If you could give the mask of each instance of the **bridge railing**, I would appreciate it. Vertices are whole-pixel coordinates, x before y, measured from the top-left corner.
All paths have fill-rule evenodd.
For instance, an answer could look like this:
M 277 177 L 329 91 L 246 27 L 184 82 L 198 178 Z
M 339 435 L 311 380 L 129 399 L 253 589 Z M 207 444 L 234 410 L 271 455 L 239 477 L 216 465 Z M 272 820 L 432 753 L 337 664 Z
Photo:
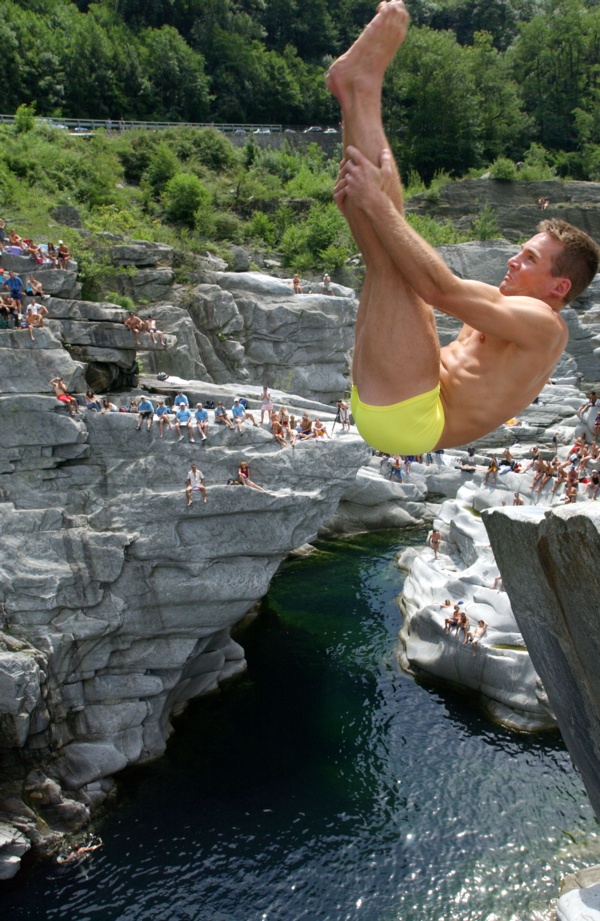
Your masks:
M 258 130 L 275 134 L 283 132 L 283 126 L 279 124 L 218 123 L 213 122 L 203 123 L 155 121 L 120 120 L 81 118 L 43 117 L 35 117 L 36 124 L 47 124 L 58 128 L 63 127 L 71 131 L 86 129 L 91 131 L 101 129 L 113 131 L 126 130 L 161 130 L 178 127 L 205 128 L 214 128 L 224 133 L 232 134 L 239 130 L 251 134 Z M 15 115 L 0 114 L 0 123 L 15 123 Z

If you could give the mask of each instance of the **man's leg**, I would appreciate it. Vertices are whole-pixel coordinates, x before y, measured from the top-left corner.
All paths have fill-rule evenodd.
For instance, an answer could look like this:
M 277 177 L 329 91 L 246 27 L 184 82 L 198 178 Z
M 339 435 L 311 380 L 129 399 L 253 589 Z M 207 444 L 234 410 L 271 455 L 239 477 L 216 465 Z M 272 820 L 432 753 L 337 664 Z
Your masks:
M 434 389 L 439 381 L 439 345 L 433 312 L 405 282 L 399 270 L 392 262 L 364 212 L 350 203 L 345 203 L 344 212 L 353 235 L 363 255 L 367 269 L 356 326 L 353 368 L 353 379 L 362 400 L 373 405 L 389 405 Z M 328 86 L 341 104 L 345 146 L 356 146 L 375 164 L 379 165 L 381 151 L 389 146 L 383 129 L 381 113 L 381 90 L 385 71 L 405 37 L 408 26 L 408 14 L 401 0 L 390 0 L 379 5 L 377 14 L 348 52 L 335 62 L 329 72 Z M 386 190 L 398 210 L 402 211 L 402 190 L 398 174 L 394 183 Z

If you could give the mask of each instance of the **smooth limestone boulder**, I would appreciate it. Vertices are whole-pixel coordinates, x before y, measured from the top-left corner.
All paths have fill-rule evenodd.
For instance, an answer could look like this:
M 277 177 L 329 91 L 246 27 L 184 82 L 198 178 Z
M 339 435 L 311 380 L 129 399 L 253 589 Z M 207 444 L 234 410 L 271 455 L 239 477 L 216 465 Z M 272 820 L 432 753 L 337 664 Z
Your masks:
M 266 428 L 247 426 L 242 433 L 211 425 L 207 442 L 178 441 L 173 429 L 160 438 L 158 427 L 136 431 L 136 414 L 84 412 L 73 416 L 53 397 L 30 394 L 0 396 L 0 425 L 4 435 L 0 449 L 0 523 L 3 547 L 0 569 L 2 624 L 7 643 L 0 642 L 0 735 L 2 747 L 42 760 L 44 781 L 30 781 L 37 802 L 50 780 L 61 794 L 52 814 L 61 817 L 61 830 L 78 829 L 110 789 L 110 776 L 128 765 L 161 755 L 171 730 L 171 719 L 191 698 L 214 690 L 245 668 L 244 651 L 229 632 L 266 592 L 274 572 L 288 551 L 310 541 L 335 511 L 341 495 L 369 455 L 363 441 L 355 434 L 281 449 Z M 206 476 L 208 502 L 185 503 L 184 483 L 192 460 Z M 266 489 L 266 494 L 241 486 L 229 486 L 243 457 L 250 462 L 253 479 Z M 35 545 L 35 566 L 23 566 L 23 547 Z M 7 848 L 7 873 L 18 850 L 14 834 Z M 49 353 L 29 349 L 31 368 Z M 32 823 L 26 824 L 26 835 L 33 841 Z M 197 381 L 199 391 L 211 385 Z
M 467 504 L 458 500 L 446 500 L 434 522 L 444 537 L 437 559 L 430 547 L 420 551 L 411 547 L 400 556 L 399 565 L 408 571 L 400 602 L 404 618 L 398 651 L 401 664 L 412 673 L 439 681 L 466 692 L 495 721 L 518 730 L 533 731 L 554 727 L 555 723 L 542 686 L 534 669 L 512 612 L 508 597 L 497 585 L 498 572 L 482 521 Z M 451 610 L 442 605 L 447 598 L 469 616 L 471 632 L 481 619 L 487 624 L 487 631 L 476 650 L 454 631 L 446 632 L 445 621 Z

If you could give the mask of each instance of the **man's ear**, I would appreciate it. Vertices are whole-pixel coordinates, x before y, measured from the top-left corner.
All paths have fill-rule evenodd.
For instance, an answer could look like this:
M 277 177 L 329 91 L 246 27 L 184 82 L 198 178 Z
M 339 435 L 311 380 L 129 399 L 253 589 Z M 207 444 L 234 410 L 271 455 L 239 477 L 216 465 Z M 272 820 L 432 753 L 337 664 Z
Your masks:
M 564 301 L 572 287 L 572 281 L 565 277 L 557 277 L 554 281 L 554 285 L 552 293 L 559 297 Z

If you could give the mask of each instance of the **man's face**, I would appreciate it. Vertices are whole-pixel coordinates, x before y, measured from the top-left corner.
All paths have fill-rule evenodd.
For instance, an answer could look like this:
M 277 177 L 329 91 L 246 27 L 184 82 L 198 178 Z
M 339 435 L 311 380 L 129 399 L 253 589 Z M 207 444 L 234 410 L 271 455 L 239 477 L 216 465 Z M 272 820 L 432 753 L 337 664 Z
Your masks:
M 538 233 L 523 245 L 521 251 L 508 260 L 508 271 L 499 287 L 500 292 L 507 296 L 528 296 L 543 300 L 555 297 L 555 291 L 558 279 L 552 272 L 555 257 L 562 251 L 562 244 L 546 233 Z

